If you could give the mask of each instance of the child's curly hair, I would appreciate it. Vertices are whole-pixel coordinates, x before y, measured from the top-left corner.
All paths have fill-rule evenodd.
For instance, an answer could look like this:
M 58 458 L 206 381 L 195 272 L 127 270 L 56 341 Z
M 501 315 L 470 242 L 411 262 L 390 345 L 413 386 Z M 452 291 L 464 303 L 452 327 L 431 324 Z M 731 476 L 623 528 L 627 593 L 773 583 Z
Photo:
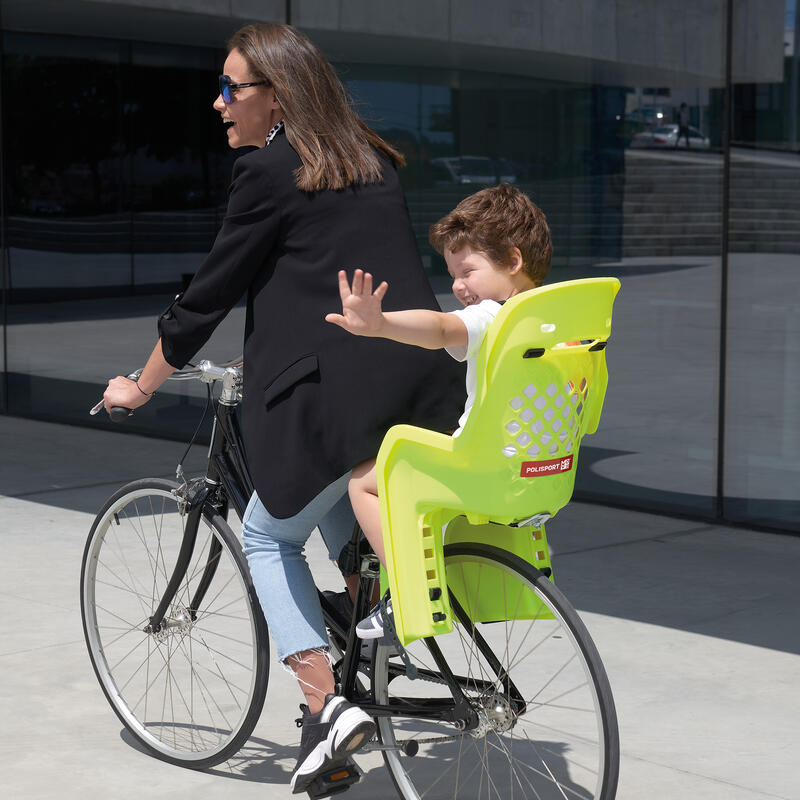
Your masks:
M 524 271 L 538 287 L 550 271 L 552 248 L 549 228 L 544 213 L 519 189 L 504 182 L 471 195 L 460 202 L 455 209 L 430 227 L 428 239 L 436 251 L 443 256 L 445 249 L 455 253 L 466 245 L 483 253 L 494 263 L 503 266 L 510 266 L 510 255 L 512 248 L 517 247 L 522 255 Z

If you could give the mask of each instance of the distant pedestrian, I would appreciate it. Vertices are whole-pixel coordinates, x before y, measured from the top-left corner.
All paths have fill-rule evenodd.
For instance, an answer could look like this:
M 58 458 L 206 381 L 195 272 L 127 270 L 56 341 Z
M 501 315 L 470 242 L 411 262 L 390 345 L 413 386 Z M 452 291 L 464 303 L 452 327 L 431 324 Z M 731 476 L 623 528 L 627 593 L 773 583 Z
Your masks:
M 678 116 L 678 123 L 679 127 L 675 147 L 677 149 L 680 143 L 681 138 L 685 137 L 687 150 L 690 146 L 689 131 L 689 112 L 687 104 L 684 101 L 680 106 Z

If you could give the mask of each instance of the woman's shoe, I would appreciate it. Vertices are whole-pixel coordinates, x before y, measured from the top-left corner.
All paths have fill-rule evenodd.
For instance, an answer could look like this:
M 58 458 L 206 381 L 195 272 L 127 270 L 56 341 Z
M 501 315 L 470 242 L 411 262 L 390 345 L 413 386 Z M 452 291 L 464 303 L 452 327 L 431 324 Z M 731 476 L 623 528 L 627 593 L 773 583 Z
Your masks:
M 376 730 L 374 722 L 362 709 L 337 695 L 328 694 L 322 709 L 314 714 L 310 714 L 307 706 L 301 705 L 303 716 L 296 722 L 302 729 L 299 758 L 291 780 L 292 793 L 304 792 L 316 778 L 336 764 L 344 761 L 372 738 Z

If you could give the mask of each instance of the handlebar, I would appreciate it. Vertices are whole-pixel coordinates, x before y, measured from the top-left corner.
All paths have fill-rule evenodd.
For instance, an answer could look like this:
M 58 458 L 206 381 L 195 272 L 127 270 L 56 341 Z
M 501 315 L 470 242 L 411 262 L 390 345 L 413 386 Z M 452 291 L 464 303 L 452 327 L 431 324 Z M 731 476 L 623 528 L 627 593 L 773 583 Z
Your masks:
M 198 379 L 210 384 L 221 379 L 224 383 L 227 375 L 229 381 L 225 383 L 227 391 L 233 391 L 237 388 L 236 384 L 244 358 L 240 355 L 236 358 L 218 365 L 208 360 L 203 360 L 196 366 L 172 373 L 167 380 L 187 380 Z M 111 421 L 117 423 L 122 422 L 133 414 L 133 410 L 125 407 L 115 406 L 110 409 L 109 414 Z M 104 408 L 104 401 L 100 400 L 89 412 L 92 416 L 97 414 Z M 144 368 L 140 368 L 127 375 L 129 380 L 137 381 Z M 231 373 L 233 373 L 233 379 L 231 382 Z
M 222 380 L 227 369 L 241 367 L 243 363 L 243 355 L 236 358 L 220 364 L 216 364 L 209 360 L 203 360 L 197 366 L 182 370 L 176 371 L 169 376 L 167 380 L 185 380 L 198 379 L 210 383 L 218 380 Z M 143 370 L 138 369 L 135 374 L 137 379 Z
M 124 421 L 127 417 L 132 415 L 133 411 L 126 407 L 115 406 L 110 409 L 109 416 L 112 422 L 119 423 Z

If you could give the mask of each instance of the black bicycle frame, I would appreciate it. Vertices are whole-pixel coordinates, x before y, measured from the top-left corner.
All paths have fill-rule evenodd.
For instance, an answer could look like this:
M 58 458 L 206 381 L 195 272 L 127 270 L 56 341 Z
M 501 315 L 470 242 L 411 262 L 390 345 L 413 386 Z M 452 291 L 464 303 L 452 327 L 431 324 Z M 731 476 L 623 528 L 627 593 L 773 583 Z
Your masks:
M 459 730 L 470 730 L 478 725 L 478 717 L 462 689 L 492 692 L 497 682 L 454 676 L 433 636 L 424 640 L 438 670 L 418 669 L 419 678 L 447 684 L 451 698 L 395 698 L 387 705 L 375 703 L 374 696 L 365 698 L 356 685 L 361 655 L 361 643 L 356 634 L 356 623 L 369 613 L 377 574 L 374 564 L 360 579 L 352 619 L 343 621 L 320 592 L 320 600 L 326 624 L 332 632 L 345 642 L 344 657 L 341 666 L 341 692 L 347 699 L 357 703 L 371 716 L 400 716 L 452 722 Z M 244 454 L 242 437 L 234 406 L 217 403 L 205 479 L 192 496 L 186 498 L 186 522 L 181 546 L 170 579 L 156 611 L 150 619 L 147 632 L 156 632 L 160 630 L 167 612 L 185 576 L 195 548 L 201 516 L 217 513 L 226 518 L 230 502 L 241 520 L 254 489 Z M 460 623 L 472 631 L 475 643 L 517 706 L 524 702 L 487 643 L 473 627 L 455 598 L 451 596 L 451 605 Z M 215 575 L 222 546 L 213 536 L 204 568 L 188 610 L 193 619 Z M 389 680 L 406 673 L 404 664 L 389 663 Z M 351 544 L 357 546 L 362 533 L 356 525 Z

